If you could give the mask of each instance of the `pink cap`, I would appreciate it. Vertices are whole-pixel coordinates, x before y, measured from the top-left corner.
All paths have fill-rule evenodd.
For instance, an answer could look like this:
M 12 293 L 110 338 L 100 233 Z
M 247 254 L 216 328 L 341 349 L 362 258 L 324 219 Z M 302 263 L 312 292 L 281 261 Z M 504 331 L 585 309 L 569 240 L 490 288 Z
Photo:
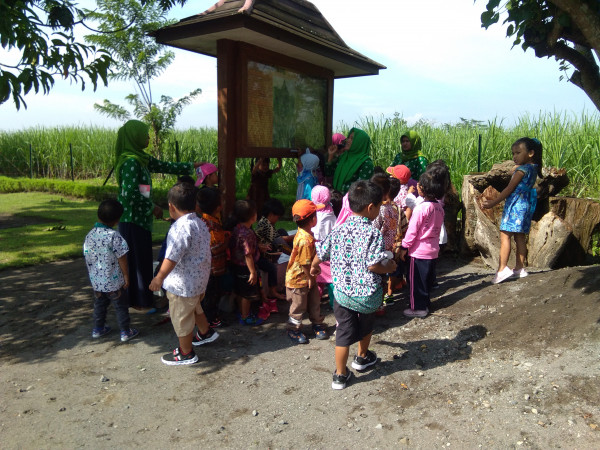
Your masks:
M 203 164 L 202 164 L 196 168 L 197 180 L 195 184 L 195 186 L 199 186 L 204 180 L 207 176 L 218 171 L 218 168 L 214 165 L 210 163 L 205 163 Z
M 346 138 L 343 134 L 339 133 L 335 133 L 332 137 L 332 143 L 335 145 L 340 145 Z

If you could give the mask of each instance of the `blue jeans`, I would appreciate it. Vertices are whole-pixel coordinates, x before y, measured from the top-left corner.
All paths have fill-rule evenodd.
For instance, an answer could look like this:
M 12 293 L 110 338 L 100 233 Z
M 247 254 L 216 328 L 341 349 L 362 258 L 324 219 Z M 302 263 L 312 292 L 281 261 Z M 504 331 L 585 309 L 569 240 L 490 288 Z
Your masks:
M 119 289 L 118 291 L 106 293 L 94 291 L 94 311 L 93 315 L 94 321 L 94 328 L 101 329 L 105 326 L 106 317 L 108 306 L 112 303 L 116 312 L 118 325 L 121 331 L 129 331 L 130 327 L 129 306 L 129 302 L 125 289 Z

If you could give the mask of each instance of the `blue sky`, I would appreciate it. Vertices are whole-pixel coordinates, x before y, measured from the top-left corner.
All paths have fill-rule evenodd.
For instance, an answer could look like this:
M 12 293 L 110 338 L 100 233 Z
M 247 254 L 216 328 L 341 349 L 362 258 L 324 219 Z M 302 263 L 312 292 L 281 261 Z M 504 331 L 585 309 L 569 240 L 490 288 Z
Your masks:
M 315 5 L 350 47 L 388 67 L 377 76 L 336 80 L 334 88 L 334 130 L 342 121 L 350 126 L 363 117 L 392 117 L 396 111 L 410 122 L 423 119 L 440 124 L 458 122 L 461 117 L 486 121 L 496 118 L 509 125 L 521 116 L 557 112 L 579 115 L 584 111 L 595 112 L 595 107 L 581 90 L 568 82 L 559 80 L 558 61 L 536 58 L 531 50 L 524 53 L 520 47 L 512 48 L 512 40 L 505 38 L 505 26 L 496 25 L 487 30 L 481 28 L 479 17 L 485 7 L 486 1 L 454 0 L 312 0 Z M 100 87 L 96 92 L 59 80 L 49 95 L 30 95 L 25 98 L 29 108 L 17 111 L 10 101 L 0 106 L 0 130 L 19 129 L 37 126 L 80 125 L 119 126 L 118 122 L 104 117 L 93 110 L 93 104 L 106 98 L 116 103 L 124 104 L 123 98 L 135 88 L 129 83 L 111 83 L 108 88 Z M 176 60 L 153 85 L 153 92 L 178 98 L 199 86 L 204 93 L 184 111 L 177 124 L 180 129 L 217 125 L 216 59 L 176 49 Z M 202 12 L 214 4 L 216 0 L 189 0 L 185 8 L 173 8 L 171 17 L 181 18 Z

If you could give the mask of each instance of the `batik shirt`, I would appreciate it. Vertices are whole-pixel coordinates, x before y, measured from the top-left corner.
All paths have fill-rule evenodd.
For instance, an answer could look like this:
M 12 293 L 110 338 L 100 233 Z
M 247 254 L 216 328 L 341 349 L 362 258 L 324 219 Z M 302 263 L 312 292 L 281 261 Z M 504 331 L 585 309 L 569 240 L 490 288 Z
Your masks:
M 253 230 L 247 227 L 242 224 L 238 224 L 233 230 L 230 243 L 231 259 L 231 263 L 241 266 L 247 266 L 245 259 L 246 255 L 252 255 L 253 261 L 257 262 L 260 256 L 260 254 L 257 243 L 257 237 Z
M 147 169 L 136 160 L 132 158 L 127 159 L 123 164 L 121 168 L 121 181 L 120 190 L 118 196 L 118 201 L 122 204 L 124 211 L 120 221 L 122 222 L 133 223 L 149 231 L 152 231 L 154 205 L 152 199 L 152 182 L 151 173 L 190 174 L 194 172 L 192 163 L 176 163 L 164 162 L 150 156 Z M 140 190 L 140 186 L 146 186 L 150 186 L 150 190 L 146 197 Z
M 206 225 L 195 213 L 190 213 L 178 218 L 171 227 L 167 236 L 167 247 L 165 258 L 177 263 L 163 282 L 163 288 L 169 292 L 182 297 L 195 297 L 205 292 L 211 268 L 210 234 Z
M 386 202 L 381 205 L 379 216 L 372 223 L 375 228 L 381 231 L 384 243 L 385 250 L 389 251 L 393 251 L 393 248 L 396 238 L 398 227 L 399 214 L 397 209 L 395 209 L 391 202 Z
M 127 243 L 118 231 L 112 229 L 101 223 L 96 223 L 94 227 L 87 235 L 84 242 L 83 250 L 88 271 L 93 290 L 97 292 L 114 292 L 120 289 L 124 284 L 124 277 L 117 260 L 129 251 Z
M 307 265 L 310 266 L 316 254 L 315 244 L 315 240 L 312 234 L 299 227 L 293 242 L 293 249 L 287 267 L 285 285 L 289 288 L 303 288 L 308 286 L 308 278 L 302 267 Z
M 381 304 L 381 276 L 368 270 L 369 267 L 382 261 L 385 257 L 381 232 L 373 227 L 369 218 L 352 215 L 341 225 L 333 229 L 324 241 L 315 243 L 320 261 L 330 261 L 332 280 L 335 290 L 335 299 L 340 305 L 361 313 L 373 313 Z
M 256 234 L 258 241 L 262 244 L 272 244 L 273 242 L 279 235 L 272 224 L 271 224 L 267 218 L 263 216 L 256 224 Z

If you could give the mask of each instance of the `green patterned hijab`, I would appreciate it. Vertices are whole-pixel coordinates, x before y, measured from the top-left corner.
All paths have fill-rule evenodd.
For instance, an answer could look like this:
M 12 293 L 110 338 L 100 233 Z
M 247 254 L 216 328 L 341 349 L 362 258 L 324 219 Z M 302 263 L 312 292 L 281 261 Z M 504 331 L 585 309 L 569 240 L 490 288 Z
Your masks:
M 143 151 L 147 146 L 147 142 L 149 134 L 149 126 L 138 120 L 128 120 L 118 131 L 117 140 L 115 150 L 115 175 L 120 186 L 121 181 L 120 178 L 120 171 L 123 164 L 127 159 L 132 158 L 139 162 L 143 167 L 147 167 L 149 161 L 150 155 Z
M 371 141 L 367 133 L 360 129 L 356 128 L 352 128 L 348 134 L 349 137 L 354 132 L 353 139 L 350 149 L 341 155 L 336 169 L 334 174 L 333 183 L 334 188 L 341 192 L 344 184 L 348 182 L 360 168 L 364 162 L 370 158 L 370 151 Z
M 402 161 L 403 163 L 410 160 L 417 158 L 418 156 L 422 156 L 421 150 L 422 148 L 421 138 L 416 131 L 412 130 L 405 134 L 401 137 L 408 137 L 411 144 L 411 150 L 407 151 L 402 150 Z

